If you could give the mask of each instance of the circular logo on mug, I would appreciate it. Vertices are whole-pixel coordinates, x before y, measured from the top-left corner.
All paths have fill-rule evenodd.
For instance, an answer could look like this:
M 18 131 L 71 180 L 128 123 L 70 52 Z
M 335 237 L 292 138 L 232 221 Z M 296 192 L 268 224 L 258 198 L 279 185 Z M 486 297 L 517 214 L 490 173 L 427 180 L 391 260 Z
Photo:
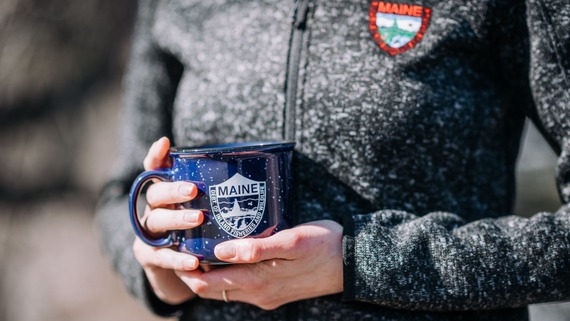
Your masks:
M 210 202 L 214 216 L 219 226 L 227 233 L 237 238 L 242 238 L 247 236 L 253 232 L 261 222 L 265 208 L 266 198 L 266 183 L 249 179 L 239 174 L 236 174 L 221 184 L 210 186 L 209 190 Z

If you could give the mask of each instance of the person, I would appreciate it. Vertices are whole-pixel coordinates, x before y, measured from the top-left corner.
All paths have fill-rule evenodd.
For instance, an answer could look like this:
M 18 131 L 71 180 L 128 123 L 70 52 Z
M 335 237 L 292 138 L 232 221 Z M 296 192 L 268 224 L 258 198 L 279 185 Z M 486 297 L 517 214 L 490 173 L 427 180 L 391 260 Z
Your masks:
M 130 64 L 127 71 L 120 154 L 111 180 L 105 189 L 97 212 L 104 246 L 131 293 L 157 314 L 192 320 L 528 320 L 527 304 L 570 299 L 570 113 L 570 36 L 570 4 L 560 0 L 496 1 L 305 1 L 140 1 Z M 235 264 L 212 269 L 200 267 L 197 258 L 168 248 L 150 248 L 135 237 L 128 219 L 127 194 L 135 176 L 143 170 L 169 166 L 168 147 L 279 139 L 295 140 L 294 173 L 296 226 L 263 239 L 241 239 L 219 244 L 215 253 L 221 259 Z M 525 117 L 534 122 L 559 156 L 556 175 L 563 206 L 554 213 L 543 212 L 526 219 L 513 214 L 514 170 Z M 199 210 L 179 210 L 173 205 L 194 198 L 197 188 L 188 182 L 159 182 L 148 187 L 144 223 L 149 233 L 159 236 L 169 230 L 195 228 L 206 216 Z

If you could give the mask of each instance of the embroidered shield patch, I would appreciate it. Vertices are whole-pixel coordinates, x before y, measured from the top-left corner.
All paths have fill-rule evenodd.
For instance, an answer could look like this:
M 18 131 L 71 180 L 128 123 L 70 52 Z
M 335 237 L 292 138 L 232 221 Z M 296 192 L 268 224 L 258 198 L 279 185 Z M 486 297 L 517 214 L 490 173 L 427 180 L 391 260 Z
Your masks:
M 384 2 L 385 1 L 372 1 L 369 11 L 369 28 L 374 41 L 379 45 L 381 49 L 393 56 L 401 53 L 413 48 L 423 37 L 428 27 L 431 15 L 431 9 L 423 6 L 411 4 Z
M 209 190 L 210 204 L 216 220 L 219 226 L 227 233 L 237 238 L 242 238 L 252 233 L 261 222 L 265 208 L 266 198 L 266 183 L 252 180 L 245 177 L 239 174 L 236 174 L 229 179 L 221 184 L 210 186 Z

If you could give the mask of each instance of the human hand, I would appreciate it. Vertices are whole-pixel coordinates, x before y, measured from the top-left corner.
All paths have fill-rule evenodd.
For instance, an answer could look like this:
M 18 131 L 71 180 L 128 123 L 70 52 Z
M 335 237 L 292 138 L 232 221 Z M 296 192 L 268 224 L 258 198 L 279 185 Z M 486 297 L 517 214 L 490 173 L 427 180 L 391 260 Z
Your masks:
M 199 297 L 220 300 L 224 299 L 221 292 L 226 291 L 227 300 L 245 302 L 267 310 L 274 309 L 284 304 L 299 300 L 343 292 L 342 230 L 342 226 L 333 221 L 324 220 L 312 222 L 279 232 L 269 237 L 257 239 L 252 238 L 227 241 L 215 247 L 215 254 L 219 259 L 233 263 L 245 263 L 223 267 L 206 272 L 198 270 L 186 271 L 177 270 L 176 273 Z
M 170 248 L 158 248 L 147 245 L 137 237 L 133 245 L 133 249 L 136 259 L 142 266 L 152 288 L 159 299 L 170 304 L 179 304 L 195 296 L 189 287 L 176 276 L 174 270 L 188 271 L 196 269 L 199 263 L 197 258 L 188 254 L 182 253 Z M 204 214 L 197 210 L 176 209 L 175 204 L 185 202 L 196 197 L 198 190 L 194 184 L 186 182 L 155 182 L 147 191 L 147 205 L 142 219 L 147 233 L 154 237 L 163 236 L 167 231 L 192 228 L 202 224 Z M 170 141 L 165 136 L 153 144 L 144 160 L 144 170 L 153 170 L 159 168 L 171 167 L 169 155 Z

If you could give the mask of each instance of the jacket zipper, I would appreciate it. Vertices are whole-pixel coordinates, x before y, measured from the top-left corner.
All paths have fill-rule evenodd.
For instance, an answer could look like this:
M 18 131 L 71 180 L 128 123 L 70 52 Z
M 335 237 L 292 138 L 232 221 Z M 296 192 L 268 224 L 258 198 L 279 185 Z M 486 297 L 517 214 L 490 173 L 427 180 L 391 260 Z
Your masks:
M 296 0 L 293 7 L 290 15 L 292 27 L 287 63 L 285 91 L 284 124 L 283 134 L 284 140 L 295 141 L 296 133 L 295 123 L 296 119 L 296 111 L 297 89 L 299 74 L 301 54 L 303 45 L 303 38 L 305 30 L 308 7 L 309 0 Z

